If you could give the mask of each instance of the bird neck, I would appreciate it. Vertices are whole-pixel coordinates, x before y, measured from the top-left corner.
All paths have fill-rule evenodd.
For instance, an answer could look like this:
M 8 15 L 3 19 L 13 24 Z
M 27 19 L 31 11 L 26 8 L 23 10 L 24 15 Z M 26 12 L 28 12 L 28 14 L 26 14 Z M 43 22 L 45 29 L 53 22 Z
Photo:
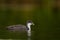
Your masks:
M 27 31 L 31 31 L 31 25 L 29 24 L 27 24 L 27 26 L 29 30 Z
M 29 23 L 28 22 L 27 27 L 28 28 L 27 33 L 27 34 L 30 39 L 31 33 L 31 24 Z M 28 40 L 30 40 L 29 38 Z

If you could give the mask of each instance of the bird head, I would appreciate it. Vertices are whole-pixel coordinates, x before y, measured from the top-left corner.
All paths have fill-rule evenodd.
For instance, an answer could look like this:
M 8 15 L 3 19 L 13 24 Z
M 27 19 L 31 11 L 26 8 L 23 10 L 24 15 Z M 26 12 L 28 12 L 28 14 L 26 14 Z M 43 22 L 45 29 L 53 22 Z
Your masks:
M 27 25 L 31 25 L 30 26 L 35 24 L 30 20 L 28 20 L 27 23 Z

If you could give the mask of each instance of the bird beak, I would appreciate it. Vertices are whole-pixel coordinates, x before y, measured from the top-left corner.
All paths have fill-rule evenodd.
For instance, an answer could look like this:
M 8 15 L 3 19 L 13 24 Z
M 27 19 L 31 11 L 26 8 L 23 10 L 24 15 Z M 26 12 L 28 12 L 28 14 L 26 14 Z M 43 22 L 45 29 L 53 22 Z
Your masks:
M 33 22 L 32 25 L 35 25 Z

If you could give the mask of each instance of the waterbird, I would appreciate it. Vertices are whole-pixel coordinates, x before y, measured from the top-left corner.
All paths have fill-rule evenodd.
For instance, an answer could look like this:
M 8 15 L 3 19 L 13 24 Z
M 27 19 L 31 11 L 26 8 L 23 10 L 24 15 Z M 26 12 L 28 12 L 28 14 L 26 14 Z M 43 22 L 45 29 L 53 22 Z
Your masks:
M 24 25 L 20 24 L 7 26 L 7 28 L 9 31 L 16 32 L 16 31 L 21 32 L 27 32 L 28 40 L 31 40 L 31 25 L 35 25 L 34 24 L 31 20 L 28 20 L 26 24 L 27 25 Z

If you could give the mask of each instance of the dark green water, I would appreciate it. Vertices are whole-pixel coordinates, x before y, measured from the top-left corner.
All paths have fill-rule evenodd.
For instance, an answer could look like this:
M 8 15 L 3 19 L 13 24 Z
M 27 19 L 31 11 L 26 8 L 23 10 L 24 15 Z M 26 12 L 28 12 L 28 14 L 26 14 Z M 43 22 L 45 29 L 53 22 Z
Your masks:
M 29 19 L 34 20 L 32 21 L 36 24 L 33 26 L 32 27 L 32 31 L 35 31 L 31 33 L 33 34 L 31 38 L 33 39 L 31 40 L 60 40 L 60 14 L 58 13 L 53 13 L 52 11 L 48 11 L 48 9 L 37 9 L 30 13 L 33 15 L 28 16 L 29 18 L 24 17 L 26 16 L 28 15 L 23 16 L 25 15 L 23 15 L 23 12 L 19 11 L 13 11 L 12 9 L 6 8 L 4 11 L 1 7 L 0 12 L 0 38 L 2 39 L 6 39 L 10 38 L 15 39 L 27 39 L 27 37 L 26 33 L 21 34 L 23 33 L 19 34 L 21 33 L 15 33 L 7 31 L 6 28 L 8 25 L 19 24 L 24 24 L 25 26 L 25 22 Z M 49 15 L 49 13 L 50 13 L 50 14 Z

